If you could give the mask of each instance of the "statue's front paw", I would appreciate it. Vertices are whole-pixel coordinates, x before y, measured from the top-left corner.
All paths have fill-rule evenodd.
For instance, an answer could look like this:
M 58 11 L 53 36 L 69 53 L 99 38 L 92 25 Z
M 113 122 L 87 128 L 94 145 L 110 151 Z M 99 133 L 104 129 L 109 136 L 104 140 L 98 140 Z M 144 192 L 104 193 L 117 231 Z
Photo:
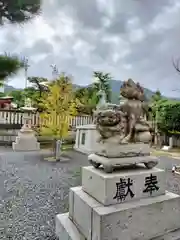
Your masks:
M 104 143 L 105 141 L 105 139 L 101 137 L 96 141 L 99 143 Z
M 129 135 L 128 137 L 127 135 L 126 137 L 122 139 L 120 143 L 128 143 L 130 139 Z

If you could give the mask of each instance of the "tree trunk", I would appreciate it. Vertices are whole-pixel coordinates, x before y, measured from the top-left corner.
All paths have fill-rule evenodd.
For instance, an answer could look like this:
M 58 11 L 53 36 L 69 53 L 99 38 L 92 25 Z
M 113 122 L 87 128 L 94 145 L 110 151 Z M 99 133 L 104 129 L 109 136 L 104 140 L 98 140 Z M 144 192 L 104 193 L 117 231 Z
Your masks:
M 53 152 L 53 156 L 56 157 L 56 140 L 57 142 L 56 138 L 53 138 L 52 146 Z
M 56 160 L 60 160 L 61 151 L 62 141 L 63 140 L 57 140 L 55 137 L 53 140 L 53 156 Z
M 57 140 L 56 143 L 56 157 L 55 155 L 56 159 L 56 160 L 60 160 L 61 154 L 61 152 L 62 140 Z

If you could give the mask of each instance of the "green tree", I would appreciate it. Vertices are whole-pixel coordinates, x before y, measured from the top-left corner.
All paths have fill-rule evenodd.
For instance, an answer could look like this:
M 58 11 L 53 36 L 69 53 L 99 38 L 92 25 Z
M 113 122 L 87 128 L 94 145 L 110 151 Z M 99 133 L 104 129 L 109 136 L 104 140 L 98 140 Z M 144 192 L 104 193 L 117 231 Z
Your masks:
M 44 107 L 45 111 L 41 114 L 41 118 L 44 123 L 41 127 L 41 130 L 42 134 L 47 135 L 53 136 L 54 139 L 62 139 L 67 136 L 69 127 L 69 119 L 76 114 L 76 105 L 71 79 L 62 74 L 53 84 L 49 86 L 49 91 L 46 96 L 42 100 L 42 104 Z
M 27 98 L 28 98 L 32 100 L 33 102 L 34 103 L 35 103 L 37 98 L 39 95 L 39 93 L 36 93 L 36 89 L 33 87 L 28 87 L 24 89 L 23 93 L 26 99 Z
M 32 17 L 37 16 L 40 12 L 40 0 L 33 0 L 29 1 L 25 0 L 0 0 L 0 25 L 3 25 L 8 22 L 11 23 L 23 23 L 27 21 L 28 20 L 32 19 Z M 20 60 L 16 57 L 9 56 L 6 54 L 4 55 L 0 55 L 0 83 L 3 84 L 5 79 L 9 76 L 16 73 L 19 69 L 23 67 L 24 65 L 21 60 Z
M 41 102 L 42 96 L 40 99 L 39 95 L 39 91 L 32 86 L 33 87 L 28 87 L 24 89 L 23 94 L 25 98 L 25 99 L 29 99 L 27 98 L 31 99 L 32 102 L 32 106 L 36 108 L 38 108 L 36 109 L 40 112 L 43 111 L 42 105 Z M 45 95 L 45 93 L 42 94 Z
M 0 55 L 0 76 L 1 84 L 5 83 L 4 82 L 4 78 L 5 79 L 9 76 L 16 74 L 17 71 L 24 66 L 23 62 L 22 61 L 18 59 L 19 58 L 15 56 L 11 56 L 6 54 L 4 55 Z
M 99 98 L 98 94 L 99 90 L 103 90 L 106 94 L 106 98 L 108 102 L 111 102 L 111 91 L 110 82 L 112 78 L 111 77 L 109 73 L 106 73 L 98 72 L 97 71 L 93 73 L 94 78 L 96 78 L 96 82 L 87 87 L 85 87 L 79 88 L 75 90 L 75 95 L 78 100 L 79 100 L 78 111 L 79 112 L 85 114 L 93 114 L 93 110 L 95 109 L 97 104 L 99 100 Z
M 93 75 L 96 80 L 96 81 L 93 85 L 97 92 L 101 89 L 106 93 L 106 98 L 108 102 L 111 102 L 111 91 L 110 82 L 112 79 L 111 75 L 108 73 L 104 73 L 99 71 L 95 71 L 93 74 Z
M 37 111 L 41 111 L 43 110 L 41 105 L 41 101 L 42 95 L 46 95 L 47 89 L 42 83 L 44 82 L 48 82 L 49 81 L 45 78 L 37 77 L 28 77 L 28 81 L 32 84 L 32 86 L 25 88 L 23 92 L 25 98 L 27 98 L 31 99 L 34 108 L 35 107 L 39 110 Z
M 24 93 L 22 90 L 14 90 L 10 92 L 9 91 L 8 95 L 13 97 L 13 102 L 16 103 L 18 108 L 24 106 L 24 100 L 25 102 Z
M 78 108 L 78 112 L 84 114 L 88 114 L 92 115 L 93 111 L 96 107 L 98 97 L 97 96 L 97 89 L 96 89 L 92 86 L 88 86 L 90 87 L 85 87 L 77 89 L 75 92 L 75 98 L 79 100 Z
M 151 109 L 151 114 L 153 119 L 156 123 L 156 125 L 159 120 L 159 105 L 163 102 L 165 101 L 161 94 L 159 90 L 157 90 L 154 95 L 151 96 L 153 97 L 151 97 L 149 105 Z
M 44 92 L 46 88 L 42 83 L 44 83 L 48 82 L 48 79 L 40 77 L 28 77 L 28 81 L 32 84 L 35 90 L 38 91 L 40 99 L 42 97 L 42 93 Z
M 13 23 L 23 23 L 27 21 L 28 20 L 32 19 L 32 17 L 37 16 L 40 12 L 41 1 L 39 0 L 28 0 L 30 1 L 24 0 L 0 0 L 0 24 L 3 25 L 8 21 L 8 22 Z
M 0 93 L 0 97 L 5 97 L 7 95 L 5 93 L 1 92 Z
M 179 101 L 167 100 L 165 101 L 163 101 L 159 102 L 158 108 L 159 116 L 158 128 L 163 132 L 168 134 L 171 133 L 176 133 L 180 134 L 180 120 L 179 122 L 180 116 L 180 103 Z
M 157 102 L 162 99 L 162 96 L 160 91 L 158 89 L 152 97 L 151 100 L 153 102 Z

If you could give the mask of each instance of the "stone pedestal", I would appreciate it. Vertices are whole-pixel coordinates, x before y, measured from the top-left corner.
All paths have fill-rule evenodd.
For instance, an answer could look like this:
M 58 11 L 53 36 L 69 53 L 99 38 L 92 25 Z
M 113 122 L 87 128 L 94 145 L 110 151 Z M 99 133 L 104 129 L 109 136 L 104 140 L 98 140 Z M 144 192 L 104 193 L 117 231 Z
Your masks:
M 133 191 L 134 196 L 129 195 L 126 197 L 126 201 L 131 201 L 138 200 L 144 198 L 153 197 L 165 194 L 166 184 L 166 180 L 164 170 L 159 169 L 155 168 L 151 170 L 142 167 L 138 167 L 134 169 L 129 169 L 128 171 L 125 169 L 117 172 L 113 172 L 112 174 L 105 173 L 102 169 L 96 169 L 92 167 L 83 167 L 82 172 L 82 189 L 87 193 L 98 201 L 105 206 L 110 205 L 116 204 L 120 203 L 120 198 L 119 200 L 115 198 L 117 189 L 117 183 L 122 179 L 130 179 L 131 187 L 132 193 Z M 156 176 L 158 184 L 158 188 L 150 193 L 144 191 L 145 187 L 145 179 L 151 176 Z
M 12 147 L 14 151 L 36 151 L 40 150 L 40 144 L 41 143 L 37 142 L 37 138 L 36 138 L 33 130 L 29 127 L 25 125 L 24 125 L 20 131 L 19 132 L 17 137 L 16 138 L 15 142 L 12 143 Z
M 82 186 L 71 188 L 69 195 L 69 213 L 56 215 L 56 233 L 60 240 L 134 240 L 171 239 L 178 240 L 179 237 L 169 238 L 174 235 L 174 231 L 180 228 L 180 196 L 169 192 L 165 191 L 165 182 L 166 178 L 164 170 L 156 169 L 158 168 L 148 169 L 140 166 L 133 169 L 122 169 L 109 174 L 104 172 L 102 168 L 96 169 L 91 166 L 82 168 Z
M 140 163 L 143 163 L 146 167 L 150 169 L 157 165 L 158 163 L 157 158 L 154 156 L 144 156 L 121 158 L 109 158 L 101 156 L 94 154 L 90 154 L 88 157 L 88 158 L 90 162 L 95 168 L 99 168 L 102 165 L 104 169 L 104 171 L 108 173 L 112 173 L 113 171 L 113 170 L 125 165 L 136 165 Z
M 98 145 L 97 141 L 99 137 L 99 134 L 96 129 L 96 125 L 92 124 L 87 125 L 77 126 L 76 131 L 76 139 L 74 149 L 77 151 L 87 154 L 89 154 L 95 152 L 99 147 L 99 143 Z

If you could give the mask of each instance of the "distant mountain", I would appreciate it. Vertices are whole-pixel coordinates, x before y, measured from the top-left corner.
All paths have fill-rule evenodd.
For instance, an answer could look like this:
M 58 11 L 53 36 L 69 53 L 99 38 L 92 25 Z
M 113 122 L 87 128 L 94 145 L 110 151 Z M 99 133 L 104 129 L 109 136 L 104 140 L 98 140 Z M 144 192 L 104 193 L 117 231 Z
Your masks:
M 4 92 L 6 93 L 16 90 L 23 90 L 20 88 L 16 88 L 12 86 L 5 84 L 4 87 Z
M 119 104 L 120 98 L 120 89 L 123 83 L 123 81 L 119 80 L 111 80 L 110 83 L 112 91 L 112 103 L 117 104 Z M 144 92 L 147 99 L 151 99 L 151 98 L 155 93 L 155 92 L 149 89 L 145 88 L 144 87 Z M 176 98 L 163 96 L 165 98 L 172 100 L 180 100 L 180 98 Z M 76 88 L 80 88 L 85 86 L 76 85 L 75 83 L 74 87 Z M 89 85 L 85 87 L 91 86 Z
M 110 83 L 112 91 L 112 103 L 118 104 L 119 103 L 120 93 L 120 89 L 123 83 L 123 81 L 119 80 L 111 80 Z M 5 84 L 4 88 L 4 92 L 6 93 L 10 92 L 14 90 L 23 90 L 20 88 L 16 88 L 12 86 Z M 144 88 L 144 92 L 148 100 L 149 99 L 156 93 L 146 88 Z M 76 85 L 78 84 L 73 84 L 74 89 L 82 88 L 83 87 L 87 87 L 91 85 L 86 86 Z M 176 98 L 167 98 L 169 99 L 173 99 L 173 100 Z M 178 98 L 177 100 L 179 100 Z
M 111 80 L 110 83 L 112 91 L 112 103 L 119 104 L 120 96 L 120 89 L 123 83 L 123 81 L 119 80 Z M 145 96 L 146 94 L 147 99 L 149 99 L 153 96 L 151 95 L 154 95 L 154 92 L 146 88 L 144 88 Z M 74 84 L 74 88 L 77 88 L 75 89 L 80 88 L 85 86 L 82 86 Z M 89 85 L 85 87 L 91 86 Z

